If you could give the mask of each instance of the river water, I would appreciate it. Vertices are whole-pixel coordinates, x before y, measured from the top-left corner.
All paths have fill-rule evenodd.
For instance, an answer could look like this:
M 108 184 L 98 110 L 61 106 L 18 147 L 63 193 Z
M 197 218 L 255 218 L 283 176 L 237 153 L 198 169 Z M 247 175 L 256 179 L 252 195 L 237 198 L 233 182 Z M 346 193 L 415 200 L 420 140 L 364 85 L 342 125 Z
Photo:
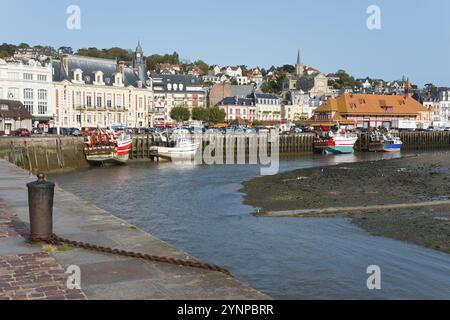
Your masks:
M 61 187 L 134 224 L 204 261 L 226 266 L 243 282 L 276 298 L 283 299 L 411 299 L 450 298 L 450 255 L 395 240 L 372 236 L 351 223 L 348 218 L 260 218 L 253 216 L 256 209 L 242 204 L 243 194 L 239 193 L 241 182 L 260 175 L 260 168 L 255 166 L 194 166 L 169 163 L 139 163 L 126 166 L 95 168 L 52 177 Z M 302 168 L 376 159 L 397 155 L 367 154 L 328 156 L 315 155 L 284 159 L 279 167 L 282 171 Z M 367 268 L 370 264 L 381 267 L 381 290 L 367 290 Z

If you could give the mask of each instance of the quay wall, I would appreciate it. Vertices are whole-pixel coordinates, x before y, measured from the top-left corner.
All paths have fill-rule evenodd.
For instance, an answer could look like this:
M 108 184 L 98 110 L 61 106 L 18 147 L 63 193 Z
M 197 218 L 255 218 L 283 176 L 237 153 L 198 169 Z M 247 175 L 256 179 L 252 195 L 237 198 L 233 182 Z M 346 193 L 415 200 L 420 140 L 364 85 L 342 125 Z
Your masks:
M 33 137 L 29 138 L 13 137 L 0 137 L 0 158 L 4 159 L 30 172 L 36 173 L 39 171 L 47 173 L 51 172 L 66 171 L 74 170 L 88 167 L 89 165 L 85 158 L 83 148 L 83 138 L 79 137 L 70 137 L 55 136 L 51 137 Z
M 28 171 L 35 173 L 39 171 L 47 173 L 53 172 L 74 170 L 88 167 L 89 163 L 85 160 L 83 138 L 79 137 L 47 136 L 49 137 L 33 137 L 29 138 L 11 137 L 0 137 L 0 157 Z M 450 148 L 450 132 L 399 132 L 399 136 L 402 140 L 404 150 L 428 150 Z M 313 152 L 314 134 L 309 133 L 279 135 L 279 153 L 283 155 L 292 154 L 307 154 Z M 150 160 L 149 150 L 151 146 L 158 144 L 151 135 L 139 135 L 133 137 L 133 144 L 130 159 L 135 161 L 144 160 Z M 368 149 L 369 134 L 361 133 L 355 146 L 356 151 L 364 151 Z M 242 147 L 248 156 L 250 147 L 250 141 L 247 136 Z M 235 157 L 239 147 L 236 141 L 233 150 Z M 203 141 L 202 151 L 208 146 L 208 142 Z M 270 142 L 267 142 L 266 150 L 271 151 Z M 227 151 L 225 138 L 223 151 Z

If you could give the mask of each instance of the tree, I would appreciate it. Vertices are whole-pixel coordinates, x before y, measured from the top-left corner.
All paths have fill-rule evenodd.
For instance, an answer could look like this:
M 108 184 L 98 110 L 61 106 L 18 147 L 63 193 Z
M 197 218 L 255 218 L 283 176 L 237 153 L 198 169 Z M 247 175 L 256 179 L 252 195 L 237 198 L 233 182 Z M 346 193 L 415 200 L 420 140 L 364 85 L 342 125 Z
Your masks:
M 209 65 L 203 61 L 202 60 L 198 60 L 193 63 L 205 73 L 203 74 L 207 74 L 209 69 Z
M 147 57 L 146 61 L 148 70 L 154 71 L 158 71 L 156 67 L 160 64 L 164 64 L 165 63 L 178 65 L 180 64 L 180 60 L 179 56 L 177 52 L 172 53 L 174 54 L 167 54 L 163 55 L 155 54 L 148 57 Z
M 199 107 L 194 107 L 192 110 L 192 119 L 197 121 L 201 121 L 205 122 L 209 120 L 209 114 L 208 109 L 203 108 Z
M 220 123 L 225 121 L 226 115 L 225 111 L 224 110 L 219 108 L 220 107 L 212 107 L 208 109 L 209 117 L 208 115 L 208 119 L 209 121 L 215 123 Z
M 170 115 L 172 119 L 178 122 L 188 121 L 190 117 L 191 116 L 190 111 L 188 108 L 180 106 L 176 107 L 174 107 L 171 111 Z

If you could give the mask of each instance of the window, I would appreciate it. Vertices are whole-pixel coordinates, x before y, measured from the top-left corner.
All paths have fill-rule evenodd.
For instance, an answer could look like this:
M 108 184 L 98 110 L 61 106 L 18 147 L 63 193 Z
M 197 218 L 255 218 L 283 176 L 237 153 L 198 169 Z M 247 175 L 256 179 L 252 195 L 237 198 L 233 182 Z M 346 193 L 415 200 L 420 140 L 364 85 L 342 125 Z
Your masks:
M 33 100 L 33 89 L 29 88 L 25 88 L 24 91 L 24 100 Z
M 33 101 L 26 101 L 26 99 L 23 103 L 24 107 L 28 110 L 29 113 L 33 113 L 34 108 L 34 104 Z
M 38 89 L 38 100 L 47 100 L 47 90 L 45 89 Z
M 23 78 L 25 79 L 23 80 L 27 80 L 32 81 L 33 79 L 33 74 L 29 73 L 24 73 Z
M 9 72 L 8 75 L 8 79 L 13 80 L 19 80 L 19 73 L 15 72 Z
M 121 94 L 117 94 L 116 97 L 115 101 L 116 105 L 117 108 L 121 108 L 122 106 L 122 96 Z
M 98 95 L 97 98 L 97 107 L 100 108 L 102 107 L 102 96 Z
M 78 91 L 76 93 L 76 107 L 81 107 L 81 102 L 82 100 L 81 93 L 82 92 Z
M 47 81 L 47 75 L 38 74 L 37 76 L 37 80 L 40 81 Z
M 107 98 L 106 104 L 108 108 L 111 108 L 112 104 L 112 97 L 110 93 L 109 95 L 108 93 Z
M 92 106 L 92 97 L 90 93 L 88 95 L 87 93 L 86 100 L 86 106 L 89 108 L 93 107 Z
M 9 110 L 9 108 L 7 104 L 1 104 L 0 106 L 0 110 Z
M 45 101 L 38 101 L 38 112 L 40 115 L 44 115 L 47 114 L 47 102 Z

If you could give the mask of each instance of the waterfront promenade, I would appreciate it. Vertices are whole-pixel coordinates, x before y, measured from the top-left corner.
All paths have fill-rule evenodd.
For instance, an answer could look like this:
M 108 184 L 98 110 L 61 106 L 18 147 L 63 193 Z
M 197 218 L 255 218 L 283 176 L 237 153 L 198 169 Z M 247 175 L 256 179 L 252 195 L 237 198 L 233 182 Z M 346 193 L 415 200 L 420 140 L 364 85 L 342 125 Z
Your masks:
M 241 283 L 234 278 L 218 272 L 146 261 L 66 247 L 52 248 L 44 245 L 30 245 L 25 241 L 28 228 L 28 207 L 26 183 L 37 179 L 23 170 L 4 160 L 0 160 L 0 299 L 175 299 L 192 299 L 196 300 L 219 299 L 269 299 L 271 298 Z M 62 237 L 125 250 L 180 259 L 195 259 L 185 253 L 97 207 L 57 187 L 55 191 L 54 222 L 54 231 Z M 65 287 L 68 275 L 63 272 L 71 265 L 79 266 L 81 270 L 81 290 L 70 290 Z

